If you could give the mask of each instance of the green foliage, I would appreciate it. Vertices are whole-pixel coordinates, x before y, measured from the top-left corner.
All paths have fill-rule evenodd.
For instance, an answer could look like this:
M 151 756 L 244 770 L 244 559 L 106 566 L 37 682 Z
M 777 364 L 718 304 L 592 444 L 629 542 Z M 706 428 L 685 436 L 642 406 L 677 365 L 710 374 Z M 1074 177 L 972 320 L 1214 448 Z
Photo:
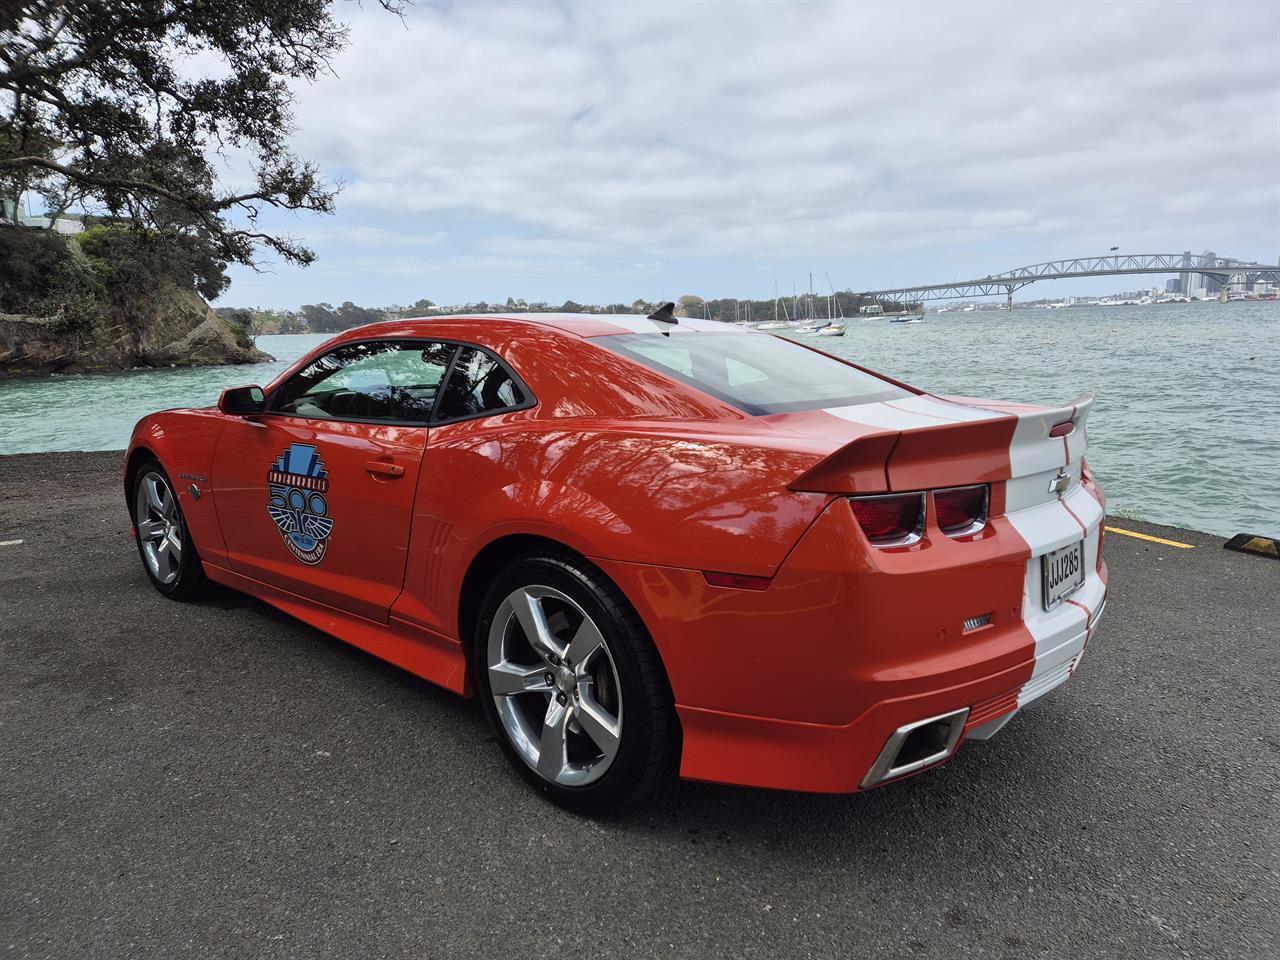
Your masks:
M 51 291 L 55 275 L 63 263 L 70 259 L 71 253 L 65 240 L 55 232 L 12 226 L 0 226 L 0 312 L 13 313 L 28 313 L 34 302 L 48 295 Z
M 243 308 L 221 308 L 216 311 L 227 323 L 231 329 L 238 346 L 247 349 L 254 347 L 254 335 L 255 317 L 253 311 Z
M 51 273 L 47 292 L 31 304 L 31 312 L 38 316 L 53 318 L 55 331 L 60 335 L 86 337 L 105 321 L 110 266 L 104 262 L 89 256 L 72 244 L 66 244 L 68 255 Z
M 281 334 L 301 334 L 307 332 L 307 328 L 305 323 L 299 315 L 291 313 L 287 313 L 282 315 L 274 332 Z
M 167 238 L 198 237 L 219 261 L 250 264 L 263 246 L 288 261 L 306 264 L 315 254 L 291 237 L 266 232 L 256 224 L 263 208 L 331 212 L 336 191 L 322 180 L 316 167 L 291 153 L 293 81 L 313 82 L 346 43 L 348 30 L 334 15 L 334 0 L 250 0 L 234 3 L 205 0 L 118 0 L 70 3 L 47 0 L 5 0 L 0 5 L 0 197 L 39 191 L 55 211 L 77 206 L 96 208 Z M 222 183 L 222 158 L 234 154 L 245 161 L 233 178 L 249 182 L 247 188 Z M 384 7 L 398 12 L 401 0 L 378 0 Z M 209 274 L 205 267 L 191 266 L 197 277 Z
M 326 303 L 305 305 L 296 312 L 254 311 L 254 318 L 262 318 L 257 329 L 263 332 L 288 333 L 316 332 L 329 333 L 387 319 L 464 314 L 545 313 L 570 312 L 592 314 L 652 314 L 660 303 L 638 299 L 629 304 L 618 303 L 603 305 L 584 304 L 569 300 L 559 305 L 508 297 L 505 304 L 482 302 L 440 307 L 428 299 L 420 299 L 409 307 L 363 308 L 348 301 L 336 308 Z M 704 309 L 708 318 L 727 322 L 766 321 L 774 318 L 775 300 L 704 299 L 691 295 L 682 296 L 690 315 L 702 318 Z M 848 317 L 856 316 L 858 307 L 872 302 L 870 298 L 847 291 L 837 292 L 832 303 L 833 315 Z M 798 302 L 789 297 L 777 304 L 778 319 L 808 316 L 807 297 L 798 297 Z M 814 315 L 826 319 L 827 297 L 814 296 Z
M 157 282 L 166 279 L 184 289 L 194 287 L 206 299 L 216 299 L 229 285 L 225 262 L 220 259 L 215 245 L 201 234 L 175 235 L 143 230 L 132 226 L 100 224 L 87 229 L 77 237 L 78 244 L 85 253 L 110 265 L 110 286 L 126 294 L 154 288 Z
M 436 306 L 434 302 L 428 299 L 423 298 L 418 300 L 410 306 L 401 310 L 399 314 L 400 318 L 409 318 L 427 315 Z M 508 303 L 512 303 L 509 297 Z
M 55 319 L 59 334 L 86 335 L 102 323 L 111 304 L 147 295 L 170 283 L 181 289 L 195 288 L 207 298 L 216 297 L 228 285 L 224 264 L 218 260 L 212 247 L 195 236 L 181 237 L 150 233 L 122 225 L 97 225 L 70 239 L 47 229 L 0 226 L 0 312 L 23 313 Z M 247 329 L 241 332 L 242 345 L 252 345 Z
M 334 308 L 328 304 L 319 304 L 305 305 L 300 309 L 300 313 L 309 330 L 313 332 L 337 332 L 374 322 L 380 322 L 388 318 L 387 312 L 381 309 L 360 307 L 347 300 L 339 308 Z
M 58 286 L 33 306 L 33 314 L 52 319 L 52 330 L 61 337 L 87 338 L 105 322 L 106 315 L 103 301 L 76 285 L 75 280 L 69 280 L 66 284 Z
M 265 334 L 301 334 L 307 332 L 306 324 L 297 312 L 284 310 L 217 307 L 214 311 L 234 326 L 242 328 L 246 337 L 252 339 Z

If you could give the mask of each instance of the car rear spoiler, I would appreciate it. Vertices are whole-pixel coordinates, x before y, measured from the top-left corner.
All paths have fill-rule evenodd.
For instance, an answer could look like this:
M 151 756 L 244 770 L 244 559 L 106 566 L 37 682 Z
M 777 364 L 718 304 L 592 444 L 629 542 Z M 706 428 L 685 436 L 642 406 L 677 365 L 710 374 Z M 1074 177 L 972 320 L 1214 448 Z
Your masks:
M 1084 424 L 1095 398 L 1087 393 L 1070 404 L 1054 408 L 993 404 L 986 419 L 937 423 L 903 430 L 874 430 L 855 439 L 831 453 L 787 485 L 793 490 L 832 493 L 886 493 L 979 483 L 997 482 L 1062 466 L 1084 454 Z

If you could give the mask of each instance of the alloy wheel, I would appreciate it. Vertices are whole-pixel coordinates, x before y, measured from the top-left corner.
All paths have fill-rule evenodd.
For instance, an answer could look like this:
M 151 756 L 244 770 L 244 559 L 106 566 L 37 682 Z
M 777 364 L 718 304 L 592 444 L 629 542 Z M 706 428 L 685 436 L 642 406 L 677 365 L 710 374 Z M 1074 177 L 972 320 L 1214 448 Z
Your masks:
M 175 494 L 164 477 L 155 471 L 149 471 L 141 477 L 136 489 L 135 523 L 142 554 L 153 578 L 159 583 L 166 586 L 173 584 L 180 576 L 183 550 L 183 531 Z
M 563 786 L 583 786 L 602 778 L 614 761 L 621 741 L 622 719 L 621 687 L 614 661 L 602 631 L 577 602 L 550 586 L 530 585 L 513 590 L 498 607 L 489 630 L 486 661 L 490 690 L 500 721 L 515 751 L 545 780 Z

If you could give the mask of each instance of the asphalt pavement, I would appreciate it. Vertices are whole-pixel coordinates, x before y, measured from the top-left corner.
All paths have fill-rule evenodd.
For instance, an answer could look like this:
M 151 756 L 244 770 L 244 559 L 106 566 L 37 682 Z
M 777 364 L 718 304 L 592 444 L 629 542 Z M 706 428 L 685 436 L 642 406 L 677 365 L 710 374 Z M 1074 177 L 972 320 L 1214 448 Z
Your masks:
M 614 819 L 589 820 L 560 811 L 533 794 L 507 766 L 476 706 L 294 621 L 255 600 L 222 589 L 199 603 L 172 603 L 151 589 L 132 543 L 119 482 L 120 453 L 0 457 L 0 543 L 0 591 L 0 951 L 10 958 L 613 957 L 1277 957 L 1280 941 L 1280 653 L 1280 561 L 1223 551 L 1220 538 L 1120 520 L 1118 525 L 1194 544 L 1186 551 L 1111 534 L 1105 543 L 1113 584 L 1108 610 L 1075 677 L 986 742 L 966 745 L 950 764 L 899 784 L 855 796 L 815 796 L 674 782 L 655 802 Z M 795 637 L 793 669 L 812 669 Z

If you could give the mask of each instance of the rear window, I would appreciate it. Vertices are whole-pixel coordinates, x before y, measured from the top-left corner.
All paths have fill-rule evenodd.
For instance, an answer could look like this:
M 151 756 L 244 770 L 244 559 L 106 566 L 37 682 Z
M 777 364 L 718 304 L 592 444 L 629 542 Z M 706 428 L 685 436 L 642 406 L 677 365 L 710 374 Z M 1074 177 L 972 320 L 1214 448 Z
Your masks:
M 593 338 L 594 343 L 612 350 L 676 380 L 681 381 L 755 416 L 881 401 L 912 396 L 906 391 L 873 375 L 780 338 L 740 333 L 689 333 L 667 337 L 651 334 L 610 335 Z

